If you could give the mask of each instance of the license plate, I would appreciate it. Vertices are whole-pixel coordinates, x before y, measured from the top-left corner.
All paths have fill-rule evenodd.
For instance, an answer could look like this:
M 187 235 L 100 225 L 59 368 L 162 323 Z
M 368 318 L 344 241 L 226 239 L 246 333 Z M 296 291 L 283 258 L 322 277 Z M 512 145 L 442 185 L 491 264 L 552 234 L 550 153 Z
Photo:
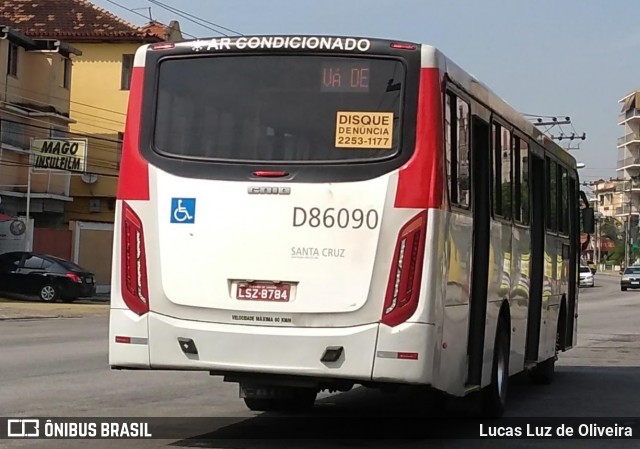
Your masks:
M 632 281 L 631 284 L 634 285 L 639 285 L 640 283 L 639 281 Z
M 85 282 L 88 283 L 92 284 L 93 282 L 93 278 L 91 277 L 87 277 L 86 279 L 85 277 Z
M 237 299 L 242 300 L 271 301 L 286 302 L 290 300 L 290 285 L 286 284 L 260 283 L 247 283 L 245 284 L 238 284 L 237 293 Z

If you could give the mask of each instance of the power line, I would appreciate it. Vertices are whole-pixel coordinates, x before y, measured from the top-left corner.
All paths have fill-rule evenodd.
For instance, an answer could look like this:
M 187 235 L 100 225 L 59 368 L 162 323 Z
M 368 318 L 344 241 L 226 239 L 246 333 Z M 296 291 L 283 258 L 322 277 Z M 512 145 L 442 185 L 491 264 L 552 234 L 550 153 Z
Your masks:
M 108 2 L 119 7 L 128 11 L 144 18 L 147 19 L 147 17 L 143 14 L 142 14 L 135 10 L 122 5 L 112 0 L 105 0 Z M 179 31 L 183 34 L 190 37 L 194 38 L 198 38 L 195 36 L 177 29 L 175 27 L 167 25 L 161 22 L 157 21 L 155 21 L 166 27 L 175 31 Z
M 16 105 L 16 104 L 0 100 L 0 103 L 11 106 L 26 110 L 32 112 L 42 113 L 43 111 L 37 109 L 26 107 L 22 105 Z M 48 124 L 51 124 L 48 122 L 43 120 L 35 119 L 31 117 L 25 117 L 21 114 L 4 109 L 0 109 L 0 111 L 5 113 L 22 117 L 31 120 Z M 121 130 L 116 130 L 112 128 L 109 128 L 94 124 L 87 123 L 79 121 L 77 121 L 78 123 L 110 131 L 117 133 L 122 132 Z
M 565 151 L 576 150 L 580 150 L 580 140 L 586 140 L 586 133 L 583 132 L 581 136 L 574 126 L 570 116 L 561 116 L 537 115 L 526 113 L 521 113 L 522 115 L 527 116 L 533 125 L 538 127 L 547 126 L 542 132 L 549 135 L 552 140 L 562 141 L 566 141 L 568 142 L 567 146 L 563 147 Z M 562 125 L 570 125 L 573 132 L 566 132 Z M 556 135 L 550 133 L 554 127 L 558 127 L 560 133 Z M 578 141 L 575 146 L 571 146 L 574 141 Z
M 214 32 L 223 36 L 228 36 L 227 34 L 209 26 L 198 22 L 195 20 L 190 18 L 178 10 L 176 10 L 169 6 L 164 6 L 163 4 L 157 3 L 151 0 L 148 0 L 152 3 L 157 5 L 166 10 L 200 26 Z
M 72 100 L 68 98 L 56 96 L 50 96 L 50 98 L 55 99 L 63 100 L 64 101 L 68 101 L 73 104 L 76 104 L 103 111 L 108 112 L 115 114 L 126 116 L 126 113 L 121 112 L 92 105 Z M 25 92 L 29 92 L 39 94 L 41 94 L 41 92 L 32 89 L 28 89 L 23 87 L 17 86 L 10 86 L 6 83 L 0 82 L 0 86 L 6 86 L 20 90 Z M 17 97 L 24 98 L 28 97 L 19 96 Z M 43 104 L 48 104 L 46 103 L 40 103 Z
M 9 120 L 8 119 L 0 118 L 0 122 L 3 121 L 14 123 L 33 128 L 45 130 L 50 131 L 55 128 L 50 127 L 52 124 L 46 121 L 29 118 L 30 120 L 43 123 L 50 126 L 45 127 L 27 123 Z M 114 143 L 120 143 L 120 140 L 106 138 L 93 135 L 89 135 L 85 133 L 80 133 L 73 131 L 56 129 L 59 131 L 64 132 L 70 135 L 75 135 L 85 137 L 89 137 L 102 141 Z M 8 111 L 4 110 L 0 110 L 0 112 L 18 116 L 25 118 L 22 115 Z
M 182 14 L 182 17 L 205 28 L 209 29 L 223 35 L 227 36 L 227 35 L 219 31 L 206 26 L 201 24 L 195 21 L 203 22 L 207 24 L 242 36 L 243 34 L 239 32 L 216 23 L 207 20 L 196 16 L 185 11 L 163 3 L 157 0 L 147 0 L 151 3 L 161 7 L 169 11 L 179 15 Z
M 153 21 L 152 13 L 151 8 L 152 7 L 144 7 L 140 8 L 136 8 L 132 9 L 132 11 L 145 10 L 147 10 L 149 15 L 149 21 Z

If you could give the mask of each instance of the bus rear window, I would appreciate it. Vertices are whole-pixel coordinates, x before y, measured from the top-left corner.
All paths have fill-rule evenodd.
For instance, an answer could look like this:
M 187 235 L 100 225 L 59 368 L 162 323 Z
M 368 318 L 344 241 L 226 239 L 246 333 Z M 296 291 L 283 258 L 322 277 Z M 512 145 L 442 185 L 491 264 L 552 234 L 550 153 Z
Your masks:
M 167 155 L 193 159 L 245 162 L 341 162 L 386 159 L 399 153 L 404 74 L 404 64 L 393 59 L 313 56 L 252 56 L 221 56 L 163 60 L 159 65 L 153 144 L 155 151 Z

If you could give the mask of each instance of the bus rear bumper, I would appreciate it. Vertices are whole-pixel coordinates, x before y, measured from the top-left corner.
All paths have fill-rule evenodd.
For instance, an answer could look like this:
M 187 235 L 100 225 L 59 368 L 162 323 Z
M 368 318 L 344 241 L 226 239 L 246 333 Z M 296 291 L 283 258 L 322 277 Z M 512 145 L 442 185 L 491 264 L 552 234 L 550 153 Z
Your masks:
M 113 368 L 136 369 L 149 369 L 150 365 L 148 339 L 148 315 L 139 316 L 127 309 L 123 309 L 111 308 L 109 319 L 109 365 Z
M 223 375 L 227 373 L 257 379 L 261 376 L 281 375 L 323 379 L 349 380 L 355 383 L 378 382 L 388 383 L 421 384 L 429 383 L 433 357 L 428 351 L 435 326 L 409 322 L 393 328 L 375 323 L 350 327 L 330 328 L 235 325 L 177 319 L 151 312 L 147 314 L 149 335 L 148 358 L 142 357 L 135 365 L 139 367 L 148 361 L 148 370 L 201 370 Z M 117 361 L 122 358 L 117 356 L 128 349 L 111 341 L 111 359 Z M 327 357 L 327 350 L 342 348 L 336 361 L 322 359 Z M 116 321 L 131 319 L 119 311 L 115 315 Z M 128 356 L 120 362 L 131 362 L 132 357 Z M 127 363 L 114 363 L 120 367 Z
M 344 328 L 311 328 L 240 325 L 201 322 L 179 319 L 151 313 L 149 319 L 151 369 L 195 369 L 221 372 L 279 374 L 370 380 L 378 326 L 374 324 Z M 343 347 L 342 353 L 336 361 L 321 361 L 327 348 Z M 191 352 L 185 352 L 179 341 L 192 343 Z

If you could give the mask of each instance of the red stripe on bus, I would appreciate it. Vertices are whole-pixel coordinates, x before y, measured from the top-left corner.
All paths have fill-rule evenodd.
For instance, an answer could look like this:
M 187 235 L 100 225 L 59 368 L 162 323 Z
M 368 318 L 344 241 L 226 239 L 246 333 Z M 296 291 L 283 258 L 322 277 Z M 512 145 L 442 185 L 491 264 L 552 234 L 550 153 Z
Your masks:
M 141 156 L 139 146 L 143 87 L 144 67 L 133 67 L 129 95 L 129 99 L 125 130 L 122 148 L 121 164 L 120 168 L 117 191 L 117 198 L 123 200 L 149 200 L 149 169 L 148 164 Z
M 441 153 L 442 153 L 443 132 L 442 119 L 442 99 L 440 83 L 440 74 L 438 68 L 423 68 L 421 72 L 416 131 L 416 140 L 414 153 L 411 158 L 400 170 L 398 185 L 395 201 L 395 208 L 441 208 L 443 199 L 443 170 Z

